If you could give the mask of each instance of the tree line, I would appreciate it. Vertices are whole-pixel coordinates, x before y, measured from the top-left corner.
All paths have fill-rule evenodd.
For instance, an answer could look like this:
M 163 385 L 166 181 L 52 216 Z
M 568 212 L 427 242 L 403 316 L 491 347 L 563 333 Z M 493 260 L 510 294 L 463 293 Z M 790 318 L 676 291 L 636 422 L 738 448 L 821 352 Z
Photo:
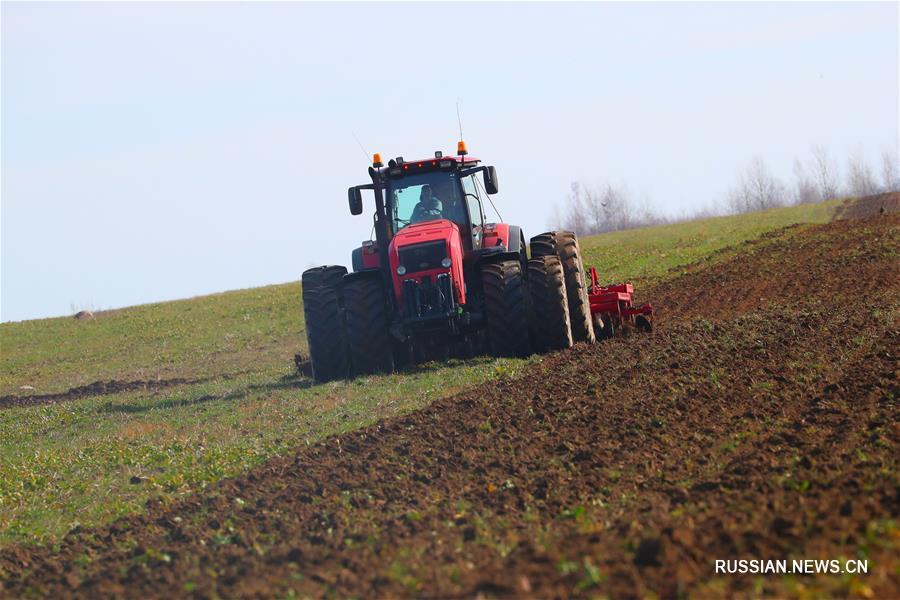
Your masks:
M 697 211 L 686 218 L 672 219 L 664 216 L 655 210 L 647 197 L 637 198 L 624 183 L 588 184 L 584 182 L 573 182 L 564 201 L 555 206 L 550 227 L 572 230 L 581 235 L 586 235 L 655 225 L 678 220 L 687 220 L 719 215 L 745 213 L 794 204 L 809 204 L 844 197 L 861 197 L 883 192 L 900 191 L 900 167 L 897 154 L 888 150 L 882 151 L 880 169 L 874 169 L 860 150 L 848 156 L 844 172 L 823 145 L 813 145 L 807 159 L 794 158 L 793 179 L 787 183 L 774 175 L 761 156 L 756 156 L 737 174 L 735 182 L 712 207 Z

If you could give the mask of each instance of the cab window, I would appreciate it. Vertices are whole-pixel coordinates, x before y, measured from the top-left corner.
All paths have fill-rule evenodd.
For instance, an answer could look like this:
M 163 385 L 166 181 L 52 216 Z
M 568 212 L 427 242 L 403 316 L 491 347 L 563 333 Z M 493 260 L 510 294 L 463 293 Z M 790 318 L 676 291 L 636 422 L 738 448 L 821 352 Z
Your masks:
M 468 205 L 471 222 L 473 227 L 478 227 L 483 226 L 483 211 L 480 199 L 474 179 L 474 175 L 466 177 L 462 180 L 466 203 Z
M 388 196 L 395 232 L 409 224 L 439 219 L 449 219 L 461 224 L 465 223 L 465 214 L 456 177 L 453 173 L 434 172 L 407 176 L 389 181 L 388 186 Z
M 463 190 L 471 224 L 471 236 L 473 247 L 480 248 L 482 243 L 483 209 L 473 175 L 462 178 Z

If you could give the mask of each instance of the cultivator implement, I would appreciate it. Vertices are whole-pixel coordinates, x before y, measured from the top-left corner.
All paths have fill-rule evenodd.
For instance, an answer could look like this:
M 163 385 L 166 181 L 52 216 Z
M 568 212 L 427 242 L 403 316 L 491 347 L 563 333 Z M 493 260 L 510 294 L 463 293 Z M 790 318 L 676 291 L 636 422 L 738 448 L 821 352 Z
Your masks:
M 653 310 L 649 302 L 635 307 L 632 296 L 634 291 L 632 284 L 628 283 L 606 286 L 600 286 L 597 270 L 593 267 L 589 268 L 590 283 L 588 293 L 591 314 L 595 330 L 599 336 L 608 338 L 613 336 L 625 326 L 632 326 L 640 330 L 648 332 L 652 331 L 652 322 Z

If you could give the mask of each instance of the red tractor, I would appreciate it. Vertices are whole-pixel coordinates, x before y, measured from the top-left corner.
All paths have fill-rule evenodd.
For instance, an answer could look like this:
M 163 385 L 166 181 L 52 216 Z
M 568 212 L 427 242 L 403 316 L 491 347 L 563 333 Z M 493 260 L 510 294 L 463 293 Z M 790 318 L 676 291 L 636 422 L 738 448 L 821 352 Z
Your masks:
M 649 330 L 653 311 L 648 305 L 636 308 L 631 303 L 630 284 L 601 289 L 592 268 L 588 278 L 575 234 L 565 231 L 547 232 L 530 239 L 530 249 L 519 226 L 486 222 L 484 204 L 498 189 L 497 170 L 468 155 L 463 141 L 459 143 L 456 157 L 436 152 L 433 158 L 411 161 L 398 157 L 384 165 L 377 153 L 369 170 L 371 182 L 348 189 L 350 212 L 356 216 L 363 212 L 362 189 L 374 192 L 374 241 L 367 241 L 352 252 L 352 272 L 341 266 L 320 266 L 303 272 L 302 289 L 311 366 L 315 380 L 322 381 L 393 370 L 398 366 L 453 355 L 472 355 L 487 351 L 496 356 L 517 356 L 569 347 L 578 342 L 595 342 L 597 332 L 609 335 L 626 321 Z

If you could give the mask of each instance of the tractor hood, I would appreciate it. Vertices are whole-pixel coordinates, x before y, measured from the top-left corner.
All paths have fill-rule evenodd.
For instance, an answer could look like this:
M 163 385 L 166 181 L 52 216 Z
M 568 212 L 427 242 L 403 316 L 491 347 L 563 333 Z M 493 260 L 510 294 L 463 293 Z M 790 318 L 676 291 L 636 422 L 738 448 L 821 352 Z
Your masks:
M 450 220 L 441 219 L 406 226 L 395 234 L 389 245 L 389 258 L 395 295 L 398 303 L 402 304 L 401 288 L 404 280 L 411 279 L 421 282 L 425 279 L 433 280 L 440 274 L 450 274 L 452 280 L 457 304 L 465 304 L 465 295 L 462 260 L 463 254 L 460 234 L 458 226 Z
M 402 238 L 402 245 L 406 245 L 420 241 L 426 238 L 429 240 L 438 239 L 446 239 L 450 236 L 452 231 L 458 232 L 458 226 L 450 220 L 444 219 L 440 219 L 409 225 L 401 229 L 394 237 L 392 243 L 398 243 Z

